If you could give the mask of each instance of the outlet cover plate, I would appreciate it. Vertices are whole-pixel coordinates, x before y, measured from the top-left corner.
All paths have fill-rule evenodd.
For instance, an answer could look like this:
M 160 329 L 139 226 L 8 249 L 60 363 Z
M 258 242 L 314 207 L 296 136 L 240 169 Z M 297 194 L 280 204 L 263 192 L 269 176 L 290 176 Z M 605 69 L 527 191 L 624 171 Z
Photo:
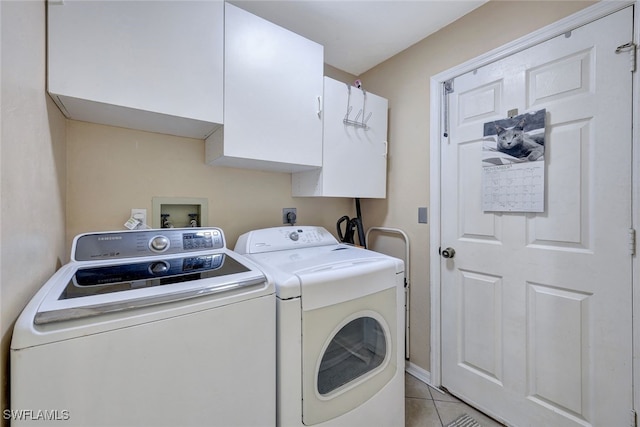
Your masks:
M 138 220 L 142 222 L 142 224 L 147 224 L 147 209 L 142 209 L 132 208 L 131 211 L 131 217 Z

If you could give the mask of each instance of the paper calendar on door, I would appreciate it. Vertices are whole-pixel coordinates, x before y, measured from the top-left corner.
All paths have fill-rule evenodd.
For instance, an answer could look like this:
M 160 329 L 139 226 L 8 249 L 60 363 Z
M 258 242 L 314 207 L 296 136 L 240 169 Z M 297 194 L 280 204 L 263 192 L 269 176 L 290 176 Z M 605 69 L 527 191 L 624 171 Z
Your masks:
M 482 154 L 483 178 L 483 211 L 530 212 L 544 212 L 545 172 L 545 135 L 546 109 L 506 119 L 484 123 L 484 134 Z

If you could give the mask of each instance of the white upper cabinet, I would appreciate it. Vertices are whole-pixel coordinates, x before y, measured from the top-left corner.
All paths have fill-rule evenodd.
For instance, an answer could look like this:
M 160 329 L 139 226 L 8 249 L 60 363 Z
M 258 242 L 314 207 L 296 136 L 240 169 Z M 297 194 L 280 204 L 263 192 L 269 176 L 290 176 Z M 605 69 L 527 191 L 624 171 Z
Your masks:
M 278 171 L 294 172 L 320 167 L 322 163 L 322 122 L 320 115 L 323 84 L 323 46 L 227 3 L 225 7 L 225 33 L 224 126 L 215 131 L 206 141 L 206 159 L 208 164 Z
M 223 23 L 224 3 L 219 1 L 66 1 L 50 1 L 48 7 L 48 91 L 66 116 L 73 119 L 203 139 L 223 122 Z
M 323 165 L 321 169 L 292 174 L 292 196 L 312 196 L 366 198 L 386 198 L 388 100 L 381 97 L 325 76 L 324 80 L 323 139 Z

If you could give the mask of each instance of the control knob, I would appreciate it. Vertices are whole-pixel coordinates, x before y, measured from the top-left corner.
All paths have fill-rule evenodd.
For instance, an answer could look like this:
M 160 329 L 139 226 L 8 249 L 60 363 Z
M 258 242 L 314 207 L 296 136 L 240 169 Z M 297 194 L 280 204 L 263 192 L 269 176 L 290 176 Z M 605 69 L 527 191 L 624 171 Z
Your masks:
M 289 234 L 289 238 L 293 241 L 297 241 L 299 238 L 299 234 L 295 231 L 294 231 Z
M 167 237 L 160 235 L 161 236 L 156 236 L 151 239 L 149 245 L 150 249 L 156 252 L 162 252 L 169 248 L 170 242 L 170 241 Z

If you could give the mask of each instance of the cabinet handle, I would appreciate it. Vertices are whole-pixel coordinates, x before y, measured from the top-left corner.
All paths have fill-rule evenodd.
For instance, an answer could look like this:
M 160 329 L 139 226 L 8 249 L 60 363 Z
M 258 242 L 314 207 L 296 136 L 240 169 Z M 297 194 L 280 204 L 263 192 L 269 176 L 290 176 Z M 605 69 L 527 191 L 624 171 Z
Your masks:
M 384 150 L 383 157 L 387 157 L 388 153 L 388 141 L 383 141 L 384 146 Z
M 321 118 L 322 109 L 321 104 L 321 98 L 319 95 L 317 98 L 318 103 L 318 107 L 317 112 L 318 118 Z

